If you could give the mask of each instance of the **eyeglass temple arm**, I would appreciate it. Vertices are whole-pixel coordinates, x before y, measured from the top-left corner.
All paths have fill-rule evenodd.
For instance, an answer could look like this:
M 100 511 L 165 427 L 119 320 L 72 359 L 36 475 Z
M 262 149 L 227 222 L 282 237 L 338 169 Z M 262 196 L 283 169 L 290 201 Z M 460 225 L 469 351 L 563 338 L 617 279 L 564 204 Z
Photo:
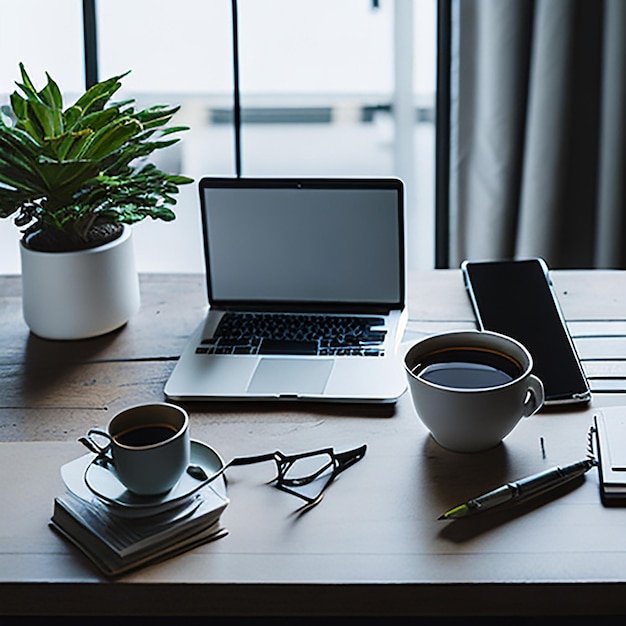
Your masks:
M 281 456 L 279 452 L 274 452 L 265 454 L 246 457 L 236 457 L 231 460 L 228 464 L 230 466 L 240 466 L 254 464 L 256 463 L 275 460 Z
M 368 445 L 365 444 L 355 449 L 339 453 L 335 453 L 335 458 L 337 462 L 337 473 L 341 472 L 354 464 L 363 458 L 366 452 L 367 446 Z
M 187 469 L 188 473 L 199 481 L 198 485 L 191 493 L 195 492 L 224 474 L 228 468 L 238 465 L 247 465 L 276 459 L 277 455 L 280 456 L 280 452 L 246 457 L 236 457 L 227 462 L 218 470 L 211 475 L 207 475 L 203 468 L 191 463 Z
M 362 459 L 365 454 L 367 447 L 365 444 L 355 449 L 339 453 L 332 453 L 337 463 L 337 472 L 341 472 Z M 245 457 L 236 457 L 226 464 L 227 467 L 234 466 L 240 466 L 249 465 L 261 462 L 272 461 L 282 461 L 287 457 L 278 451 L 275 452 Z M 316 452 L 310 454 L 316 454 Z

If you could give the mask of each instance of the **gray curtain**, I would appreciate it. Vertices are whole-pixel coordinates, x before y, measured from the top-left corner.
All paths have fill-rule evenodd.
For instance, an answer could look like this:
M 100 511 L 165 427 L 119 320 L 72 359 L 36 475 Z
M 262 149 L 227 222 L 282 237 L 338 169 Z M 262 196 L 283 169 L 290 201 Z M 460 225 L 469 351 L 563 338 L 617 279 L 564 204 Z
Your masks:
M 626 204 L 625 200 L 626 154 L 626 0 L 452 0 L 451 154 L 450 165 L 450 267 L 456 267 L 464 258 L 485 259 L 542 256 L 552 268 L 626 267 Z

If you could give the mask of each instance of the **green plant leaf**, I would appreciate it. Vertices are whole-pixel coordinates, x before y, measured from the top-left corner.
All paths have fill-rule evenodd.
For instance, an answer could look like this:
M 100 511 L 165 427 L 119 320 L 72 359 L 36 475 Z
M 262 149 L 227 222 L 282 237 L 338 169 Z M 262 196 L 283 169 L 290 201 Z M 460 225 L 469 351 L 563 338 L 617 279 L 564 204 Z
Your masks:
M 190 130 L 190 127 L 186 126 L 174 126 L 176 127 L 171 127 L 163 129 L 161 132 L 161 136 L 163 137 L 170 134 L 182 132 Z
M 115 105 L 83 116 L 75 122 L 75 130 L 80 130 L 88 128 L 95 131 L 107 125 L 120 116 L 119 108 Z
M 62 161 L 73 159 L 75 155 L 80 152 L 93 133 L 92 129 L 85 129 L 75 132 L 68 132 L 58 139 L 58 145 L 56 148 L 56 152 L 58 159 Z
M 7 150 L 15 150 L 23 154 L 28 158 L 36 158 L 39 150 L 39 146 L 32 138 L 30 134 L 23 130 L 16 128 L 9 128 L 0 133 L 0 146 Z
M 47 82 L 46 86 L 39 93 L 41 99 L 54 109 L 61 111 L 63 107 L 63 100 L 62 95 L 58 86 L 46 71 Z
M 27 119 L 27 101 L 17 92 L 13 92 L 10 96 L 10 99 L 12 110 L 18 121 L 19 120 Z
M 39 194 L 42 189 L 42 182 L 38 173 L 27 170 L 20 167 L 15 167 L 13 163 L 9 163 L 0 156 L 0 183 L 7 185 L 27 197 L 33 194 Z
M 180 108 L 179 106 L 173 107 L 155 106 L 139 112 L 135 115 L 146 129 L 158 127 L 167 123 Z
M 35 189 L 41 189 L 44 183 L 37 169 L 37 153 L 33 148 L 29 137 L 25 132 L 14 130 L 10 133 L 0 133 L 0 180 L 18 187 L 23 186 L 30 192 Z M 24 136 L 29 138 L 24 140 Z
M 0 218 L 6 218 L 14 214 L 19 208 L 19 204 L 20 198 L 14 192 L 0 188 Z
M 28 101 L 40 101 L 43 105 L 43 101 L 40 96 L 26 71 L 24 64 L 20 62 L 19 66 L 22 79 L 23 83 L 16 83 L 22 90 L 26 94 Z
M 40 123 L 37 119 L 31 119 L 28 101 L 16 92 L 13 92 L 10 97 L 11 105 L 17 121 L 16 126 L 18 128 L 22 128 L 36 140 L 40 142 L 44 139 L 45 133 Z
M 28 102 L 28 108 L 32 111 L 33 115 L 28 115 L 31 120 L 34 115 L 38 121 L 44 133 L 44 138 L 55 137 L 62 133 L 63 128 L 62 115 L 62 111 L 54 109 L 45 104 L 33 100 Z
M 190 177 L 181 175 L 169 175 L 167 180 L 175 186 L 190 184 L 194 182 L 194 179 Z
M 72 131 L 74 126 L 83 115 L 83 111 L 80 106 L 73 105 L 66 109 L 63 113 L 64 128 L 68 131 Z
M 79 152 L 77 156 L 82 159 L 96 160 L 101 159 L 119 148 L 127 141 L 143 129 L 138 121 L 131 118 L 124 118 L 126 119 L 116 120 L 95 132 L 86 143 L 84 149 Z
M 98 164 L 91 161 L 69 161 L 65 162 L 43 162 L 38 164 L 38 170 L 44 180 L 48 190 L 53 190 L 64 197 L 74 192 L 76 188 L 82 185 L 87 181 L 97 176 L 98 170 Z
M 102 109 L 111 97 L 121 86 L 121 79 L 126 76 L 129 72 L 125 73 L 98 83 L 90 87 L 74 104 L 83 110 L 85 114 L 97 110 Z

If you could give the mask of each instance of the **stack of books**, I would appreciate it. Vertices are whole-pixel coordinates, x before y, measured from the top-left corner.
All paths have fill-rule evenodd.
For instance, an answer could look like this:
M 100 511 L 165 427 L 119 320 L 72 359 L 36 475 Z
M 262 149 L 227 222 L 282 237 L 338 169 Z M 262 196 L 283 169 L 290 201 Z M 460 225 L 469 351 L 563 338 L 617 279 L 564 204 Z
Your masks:
M 85 484 L 85 470 L 92 467 L 93 455 L 87 455 L 63 466 L 61 473 L 67 490 L 55 498 L 53 513 L 48 525 L 84 553 L 106 576 L 115 576 L 170 557 L 224 536 L 228 532 L 220 523 L 221 515 L 229 503 L 223 477 L 205 486 L 186 495 L 184 480 L 181 489 L 168 496 L 154 499 L 154 504 L 144 498 L 125 497 L 118 503 L 97 496 Z

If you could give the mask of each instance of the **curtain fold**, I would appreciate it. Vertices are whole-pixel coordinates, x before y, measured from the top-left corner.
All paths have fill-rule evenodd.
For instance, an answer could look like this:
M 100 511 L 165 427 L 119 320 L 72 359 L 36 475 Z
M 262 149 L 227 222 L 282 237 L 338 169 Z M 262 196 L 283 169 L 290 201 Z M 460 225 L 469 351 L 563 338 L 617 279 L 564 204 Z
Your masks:
M 626 3 L 622 0 L 610 0 L 607 4 L 604 26 L 604 44 L 603 53 L 605 61 L 602 77 L 602 101 L 599 160 L 600 180 L 599 184 L 597 225 L 595 245 L 595 262 L 598 267 L 626 267 L 626 183 Z M 614 210 L 619 206 L 622 210 Z
M 626 1 L 616 0 L 454 0 L 452 16 L 453 50 L 451 93 L 450 228 L 450 266 L 457 266 L 463 259 L 512 258 L 543 256 L 551 267 L 626 267 L 626 233 L 624 179 L 626 173 L 624 119 L 625 115 Z

